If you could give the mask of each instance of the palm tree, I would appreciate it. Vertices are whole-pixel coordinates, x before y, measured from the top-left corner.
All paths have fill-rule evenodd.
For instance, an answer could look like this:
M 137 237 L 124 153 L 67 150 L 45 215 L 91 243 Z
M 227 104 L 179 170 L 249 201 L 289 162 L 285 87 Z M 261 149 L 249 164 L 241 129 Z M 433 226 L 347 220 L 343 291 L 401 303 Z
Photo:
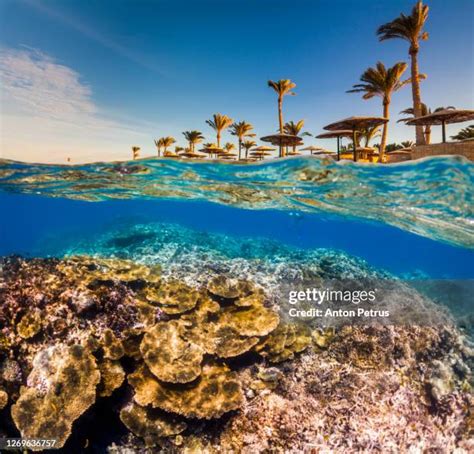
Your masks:
M 132 154 L 133 160 L 137 159 L 139 154 L 140 148 L 141 147 L 136 146 L 132 146 Z
M 163 138 L 159 138 L 161 139 L 154 140 L 155 145 L 157 148 L 157 156 L 160 157 L 161 155 L 161 149 L 163 145 Z
M 165 154 L 168 150 L 168 147 L 172 146 L 177 141 L 173 138 L 175 137 L 168 136 L 163 138 L 162 139 L 162 144 L 164 148 L 164 152 Z
M 304 125 L 304 120 L 301 120 L 296 123 L 292 121 L 285 123 L 284 127 L 282 128 L 284 129 L 284 133 L 291 135 L 298 136 L 300 133 Z M 296 152 L 296 145 L 293 145 L 293 152 Z
M 222 115 L 219 113 L 213 115 L 213 120 L 206 120 L 207 124 L 216 131 L 217 143 L 217 147 L 220 148 L 221 133 L 230 126 L 232 125 L 233 121 L 231 118 L 226 115 Z
M 251 124 L 244 121 L 236 122 L 231 125 L 231 134 L 238 137 L 239 151 L 239 160 L 241 159 L 241 155 L 242 143 L 245 137 L 249 137 L 255 135 L 251 131 L 253 130 L 253 126 Z
M 187 131 L 183 132 L 183 134 L 185 138 L 188 142 L 190 151 L 194 153 L 195 151 L 195 146 L 197 143 L 201 143 L 204 139 L 204 137 L 201 132 L 194 130 L 190 131 Z
M 229 142 L 228 142 L 224 145 L 223 149 L 227 152 L 230 152 L 236 148 L 234 144 Z
M 185 150 L 185 148 L 180 146 L 175 146 L 175 153 L 177 154 Z
M 278 104 L 279 126 L 279 131 L 282 135 L 284 132 L 284 124 L 283 120 L 282 107 L 283 97 L 286 95 L 290 95 L 294 96 L 296 94 L 290 90 L 296 87 L 296 84 L 287 79 L 276 81 L 268 80 L 268 86 L 274 89 L 278 96 Z
M 252 140 L 247 140 L 243 142 L 242 145 L 244 147 L 245 151 L 245 159 L 248 159 L 248 153 L 251 148 L 256 145 L 256 142 Z
M 403 148 L 413 148 L 411 147 L 415 144 L 414 143 L 413 141 L 402 141 L 401 144 Z
M 356 137 L 363 138 L 365 143 L 365 147 L 369 147 L 370 145 L 370 141 L 375 138 L 380 136 L 380 125 L 379 125 L 371 127 L 367 128 L 366 128 L 359 131 L 359 135 L 358 133 Z
M 456 108 L 453 106 L 442 107 L 438 107 L 433 110 L 423 103 L 421 105 L 421 116 L 423 116 L 443 110 L 452 110 Z M 408 108 L 400 112 L 400 114 L 405 115 L 410 115 L 410 117 L 398 120 L 398 122 L 405 122 L 415 118 L 414 113 L 414 108 Z M 431 140 L 431 125 L 425 125 L 424 129 L 425 144 L 430 144 Z
M 386 68 L 382 62 L 377 62 L 376 67 L 367 69 L 360 78 L 363 83 L 354 85 L 352 90 L 349 90 L 350 93 L 363 92 L 363 99 L 369 99 L 375 96 L 381 97 L 383 101 L 383 117 L 389 118 L 389 108 L 392 94 L 409 83 L 412 79 L 400 80 L 407 67 L 407 63 L 399 62 L 390 68 Z M 379 162 L 383 162 L 385 147 L 387 141 L 388 127 L 388 122 L 383 125 L 383 131 L 381 141 Z
M 460 140 L 473 139 L 474 137 L 474 124 L 472 125 L 467 126 L 469 127 L 464 128 L 454 136 L 451 136 L 451 139 L 456 140 Z
M 295 93 L 291 91 L 296 87 L 295 83 L 288 79 L 282 79 L 284 80 L 274 81 L 270 80 L 267 82 L 268 86 L 274 89 L 278 96 L 278 106 L 279 126 L 279 130 L 280 134 L 284 134 L 284 126 L 282 109 L 283 97 L 286 95 L 290 95 L 294 97 Z M 282 155 L 282 148 L 280 144 L 280 158 Z
M 409 16 L 402 14 L 394 20 L 379 27 L 377 33 L 380 41 L 392 39 L 402 39 L 408 41 L 409 45 L 409 53 L 411 60 L 411 73 L 413 106 L 415 117 L 421 116 L 422 109 L 421 105 L 420 82 L 420 77 L 418 65 L 418 54 L 420 46 L 420 40 L 424 41 L 428 39 L 428 33 L 423 30 L 425 24 L 428 17 L 428 13 L 429 9 L 427 5 L 423 5 L 422 0 L 418 0 L 417 4 L 413 8 Z M 422 126 L 416 126 L 416 144 L 421 145 L 425 144 L 425 140 Z

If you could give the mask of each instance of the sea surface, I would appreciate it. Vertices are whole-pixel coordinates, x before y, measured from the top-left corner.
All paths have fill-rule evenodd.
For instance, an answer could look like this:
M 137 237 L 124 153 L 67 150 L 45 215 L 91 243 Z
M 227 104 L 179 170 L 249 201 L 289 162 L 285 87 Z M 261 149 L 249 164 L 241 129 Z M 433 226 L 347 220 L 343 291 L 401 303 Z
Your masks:
M 452 157 L 435 158 L 389 166 L 375 166 L 307 157 L 298 157 L 249 165 L 215 162 L 194 162 L 159 159 L 67 166 L 34 164 L 0 161 L 0 255 L 20 254 L 27 257 L 64 255 L 72 251 L 81 252 L 79 246 L 118 229 L 122 232 L 137 225 L 146 226 L 158 237 L 166 224 L 183 227 L 197 233 L 221 234 L 219 248 L 226 250 L 225 238 L 269 241 L 304 250 L 324 248 L 342 251 L 403 278 L 474 279 L 474 213 L 473 209 L 474 165 L 466 160 Z

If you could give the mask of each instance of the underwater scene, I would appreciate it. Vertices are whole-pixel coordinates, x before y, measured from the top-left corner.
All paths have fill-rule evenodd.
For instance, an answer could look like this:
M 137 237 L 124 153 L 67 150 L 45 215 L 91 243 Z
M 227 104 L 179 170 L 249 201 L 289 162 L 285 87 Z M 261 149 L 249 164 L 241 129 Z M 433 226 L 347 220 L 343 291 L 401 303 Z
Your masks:
M 381 167 L 308 156 L 251 164 L 153 159 L 69 166 L 0 162 L 0 438 L 38 440 L 29 450 L 58 449 L 62 452 L 126 453 L 145 452 L 470 452 L 474 449 L 473 378 L 474 350 L 474 220 L 473 209 L 474 165 L 461 157 L 440 157 Z

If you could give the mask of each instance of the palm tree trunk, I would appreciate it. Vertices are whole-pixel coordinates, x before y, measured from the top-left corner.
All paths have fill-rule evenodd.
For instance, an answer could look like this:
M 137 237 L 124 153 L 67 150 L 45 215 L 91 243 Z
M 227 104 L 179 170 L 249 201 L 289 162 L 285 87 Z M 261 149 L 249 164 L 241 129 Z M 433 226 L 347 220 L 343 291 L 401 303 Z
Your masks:
M 421 99 L 420 88 L 419 73 L 418 62 L 418 48 L 410 47 L 411 67 L 411 80 L 414 115 L 416 118 L 422 115 Z M 423 132 L 423 126 L 419 125 L 421 126 L 416 126 L 416 145 L 425 145 L 425 138 Z
M 242 140 L 243 139 L 239 138 L 239 160 L 241 160 L 241 150 Z
M 279 130 L 280 134 L 283 134 L 283 123 L 282 104 L 282 96 L 279 96 L 278 99 L 278 105 L 279 123 Z
M 220 148 L 220 141 L 221 137 L 220 136 L 220 132 L 217 132 L 217 147 Z
M 431 141 L 431 126 L 427 125 L 425 128 L 424 133 L 425 137 L 425 141 L 427 145 L 429 145 Z
M 384 162 L 385 147 L 386 147 L 388 132 L 388 122 L 383 125 L 383 129 L 380 148 L 379 151 L 379 161 L 380 163 Z M 389 118 L 389 110 L 390 100 L 388 99 L 384 99 L 383 106 L 383 117 L 385 118 Z
M 280 134 L 283 134 L 283 123 L 282 104 L 282 97 L 283 96 L 279 95 L 278 100 L 278 104 L 279 124 L 279 130 Z M 281 144 L 280 143 L 279 152 L 280 157 L 283 157 L 283 149 Z

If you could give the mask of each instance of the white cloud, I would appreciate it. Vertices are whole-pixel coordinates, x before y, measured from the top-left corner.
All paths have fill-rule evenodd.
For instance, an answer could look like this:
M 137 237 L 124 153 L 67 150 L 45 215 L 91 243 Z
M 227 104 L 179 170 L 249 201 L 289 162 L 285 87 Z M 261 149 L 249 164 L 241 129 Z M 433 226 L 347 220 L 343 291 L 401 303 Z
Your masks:
M 16 49 L 0 48 L 1 106 L 1 121 L 2 137 L 0 147 L 0 156 L 11 159 L 41 162 L 65 162 L 68 156 L 75 162 L 129 158 L 129 146 L 144 140 L 149 140 L 144 132 L 137 132 L 126 124 L 111 119 L 93 101 L 91 88 L 81 80 L 80 75 L 72 69 L 57 62 L 49 56 L 35 49 Z

